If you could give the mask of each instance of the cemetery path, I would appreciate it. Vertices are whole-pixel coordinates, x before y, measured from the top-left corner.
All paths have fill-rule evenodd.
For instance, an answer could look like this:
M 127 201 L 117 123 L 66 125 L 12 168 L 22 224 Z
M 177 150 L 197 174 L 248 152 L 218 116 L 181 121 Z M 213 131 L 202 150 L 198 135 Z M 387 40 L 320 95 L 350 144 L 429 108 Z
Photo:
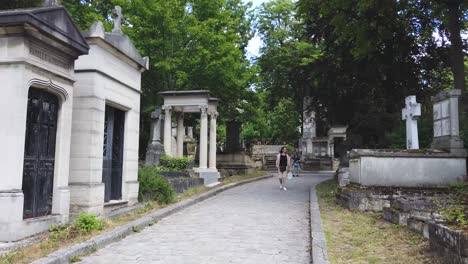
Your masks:
M 276 177 L 248 184 L 228 190 L 220 194 L 163 219 L 156 224 L 106 247 L 83 259 L 82 264 L 99 264 L 162 263 L 167 264 L 184 263 L 240 263 L 244 264 L 251 263 L 281 263 L 310 264 L 309 211 L 309 190 L 312 185 L 324 179 L 328 175 L 320 175 L 304 174 L 299 177 L 289 181 L 287 185 L 288 191 L 280 190 Z

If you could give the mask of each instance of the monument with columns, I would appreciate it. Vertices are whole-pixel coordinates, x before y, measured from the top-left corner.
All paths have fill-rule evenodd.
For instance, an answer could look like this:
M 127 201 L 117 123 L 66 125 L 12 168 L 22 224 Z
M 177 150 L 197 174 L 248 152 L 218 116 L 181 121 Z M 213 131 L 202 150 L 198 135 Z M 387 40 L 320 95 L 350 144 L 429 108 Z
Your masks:
M 180 157 L 184 157 L 183 146 L 185 136 L 184 119 L 184 113 L 200 113 L 199 167 L 194 169 L 204 180 L 204 185 L 211 186 L 218 184 L 218 179 L 220 175 L 216 167 L 216 122 L 218 114 L 217 107 L 219 99 L 210 96 L 209 91 L 203 90 L 190 90 L 188 91 L 167 91 L 158 93 L 164 98 L 164 104 L 162 107 L 165 115 L 164 124 L 164 151 L 167 156 Z M 171 140 L 165 140 L 172 138 L 172 117 L 173 113 L 177 119 L 176 138 L 177 145 L 175 153 L 172 149 L 171 144 Z M 208 138 L 208 118 L 209 120 L 209 141 Z

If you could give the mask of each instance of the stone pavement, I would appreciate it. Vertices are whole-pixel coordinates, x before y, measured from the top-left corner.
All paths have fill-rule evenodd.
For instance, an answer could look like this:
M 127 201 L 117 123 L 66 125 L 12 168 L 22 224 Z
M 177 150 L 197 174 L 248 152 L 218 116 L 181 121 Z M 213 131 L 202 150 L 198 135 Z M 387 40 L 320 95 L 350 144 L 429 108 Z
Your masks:
M 287 191 L 280 190 L 276 177 L 252 183 L 231 189 L 168 217 L 136 234 L 127 237 L 102 249 L 83 259 L 82 264 L 93 264 L 162 263 L 166 264 L 185 263 L 242 263 L 269 264 L 280 263 L 297 264 L 310 264 L 309 195 L 310 186 L 328 176 L 308 174 L 289 181 Z

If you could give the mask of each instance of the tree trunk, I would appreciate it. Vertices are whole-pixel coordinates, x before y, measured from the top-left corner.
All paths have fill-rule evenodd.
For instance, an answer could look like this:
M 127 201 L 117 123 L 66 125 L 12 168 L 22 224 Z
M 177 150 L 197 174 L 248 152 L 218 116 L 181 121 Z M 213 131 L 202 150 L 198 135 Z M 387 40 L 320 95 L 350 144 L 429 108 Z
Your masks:
M 454 77 L 454 89 L 460 89 L 462 93 L 462 97 L 464 97 L 466 92 L 465 89 L 465 83 L 464 60 L 463 45 L 460 32 L 461 30 L 461 1 L 447 1 L 448 13 L 448 23 L 449 39 L 451 43 L 450 52 L 450 56 L 451 66 Z

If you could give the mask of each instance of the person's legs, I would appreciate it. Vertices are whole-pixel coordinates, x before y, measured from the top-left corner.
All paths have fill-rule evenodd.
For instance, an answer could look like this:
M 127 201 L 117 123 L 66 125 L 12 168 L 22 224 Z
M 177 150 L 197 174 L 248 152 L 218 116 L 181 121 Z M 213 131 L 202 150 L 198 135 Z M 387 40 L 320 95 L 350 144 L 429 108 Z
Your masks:
M 282 185 L 284 190 L 286 190 L 286 189 L 285 185 L 286 187 L 287 174 L 288 172 L 287 171 L 283 171 L 282 174 Z
M 280 171 L 278 171 L 278 177 L 280 185 L 280 189 L 284 188 L 283 187 L 283 176 L 282 178 L 283 173 Z

